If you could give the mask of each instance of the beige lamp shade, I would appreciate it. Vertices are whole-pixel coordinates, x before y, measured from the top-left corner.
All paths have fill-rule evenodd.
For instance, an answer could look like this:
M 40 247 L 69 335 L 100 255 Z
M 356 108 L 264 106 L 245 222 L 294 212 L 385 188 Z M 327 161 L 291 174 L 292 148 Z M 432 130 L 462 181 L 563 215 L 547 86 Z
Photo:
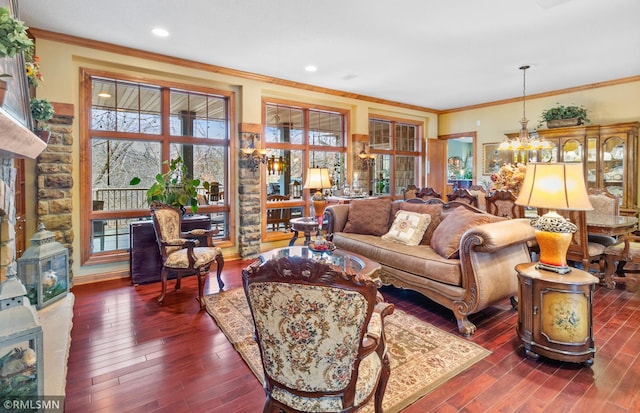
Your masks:
M 589 210 L 593 209 L 588 197 L 581 163 L 531 163 L 526 165 L 525 179 L 515 204 L 553 210 Z
M 328 168 L 309 168 L 307 171 L 306 182 L 305 180 L 304 188 L 309 189 L 328 189 L 332 187 L 330 179 L 329 174 Z

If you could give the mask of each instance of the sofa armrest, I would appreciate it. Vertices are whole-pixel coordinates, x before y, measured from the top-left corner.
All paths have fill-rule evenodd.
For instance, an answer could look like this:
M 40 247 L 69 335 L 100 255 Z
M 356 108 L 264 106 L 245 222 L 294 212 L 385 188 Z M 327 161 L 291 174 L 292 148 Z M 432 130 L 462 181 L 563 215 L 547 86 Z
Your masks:
M 494 222 L 477 226 L 468 230 L 463 236 L 461 240 L 461 251 L 468 252 L 470 247 L 477 252 L 493 252 L 510 245 L 527 242 L 535 239 L 535 230 L 531 225 L 531 220 L 527 218 L 518 218 Z
M 325 212 L 325 217 L 327 220 L 328 225 L 327 228 L 327 233 L 331 234 L 335 232 L 341 232 L 343 231 L 348 219 L 349 208 L 349 204 L 339 204 L 326 207 Z
M 453 310 L 458 320 L 459 330 L 466 335 L 473 334 L 476 328 L 466 317 L 504 299 L 516 296 L 518 287 L 515 266 L 522 263 L 530 262 L 531 258 L 527 243 L 535 238 L 535 231 L 530 224 L 530 219 L 521 218 L 494 222 L 477 226 L 466 231 L 460 242 L 461 286 L 465 295 L 459 300 L 454 301 Z

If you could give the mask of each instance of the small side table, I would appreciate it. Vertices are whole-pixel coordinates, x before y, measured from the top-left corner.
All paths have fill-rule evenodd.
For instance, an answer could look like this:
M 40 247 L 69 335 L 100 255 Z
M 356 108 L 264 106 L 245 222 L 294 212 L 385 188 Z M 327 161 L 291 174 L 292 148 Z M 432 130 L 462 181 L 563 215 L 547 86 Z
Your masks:
M 536 263 L 526 263 L 515 266 L 518 276 L 518 319 L 517 332 L 524 345 L 528 358 L 536 359 L 541 355 L 555 360 L 582 363 L 586 366 L 592 366 L 595 352 L 592 324 L 592 297 L 597 278 L 587 272 L 573 268 L 571 272 L 564 275 L 549 271 L 535 269 Z
M 293 246 L 297 240 L 299 232 L 301 231 L 304 233 L 305 237 L 304 245 L 307 246 L 310 241 L 311 233 L 318 230 L 318 219 L 314 217 L 302 217 L 300 218 L 294 218 L 290 220 L 290 225 L 293 232 L 293 236 L 289 243 L 289 246 Z

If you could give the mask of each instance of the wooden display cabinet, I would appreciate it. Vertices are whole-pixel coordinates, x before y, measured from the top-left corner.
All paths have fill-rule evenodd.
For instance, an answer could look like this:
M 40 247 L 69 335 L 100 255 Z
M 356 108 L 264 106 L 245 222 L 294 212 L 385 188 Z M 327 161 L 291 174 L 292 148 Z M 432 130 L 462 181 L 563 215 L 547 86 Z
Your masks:
M 560 274 L 535 268 L 536 263 L 517 264 L 516 269 L 518 276 L 518 317 L 517 332 L 524 345 L 528 358 L 537 359 L 540 355 L 556 360 L 580 363 L 591 367 L 595 353 L 592 323 L 592 298 L 595 284 L 599 280 L 587 272 L 573 268 L 569 274 Z
M 637 198 L 638 194 L 638 157 L 640 156 L 638 140 L 639 121 L 606 125 L 585 125 L 570 127 L 537 130 L 537 134 L 552 144 L 553 148 L 537 151 L 531 151 L 529 158 L 539 162 L 557 162 L 582 163 L 584 167 L 584 174 L 586 182 L 588 188 L 604 188 L 619 198 L 621 215 L 627 215 L 636 216 L 638 212 Z M 512 140 L 519 133 L 510 133 L 505 135 Z

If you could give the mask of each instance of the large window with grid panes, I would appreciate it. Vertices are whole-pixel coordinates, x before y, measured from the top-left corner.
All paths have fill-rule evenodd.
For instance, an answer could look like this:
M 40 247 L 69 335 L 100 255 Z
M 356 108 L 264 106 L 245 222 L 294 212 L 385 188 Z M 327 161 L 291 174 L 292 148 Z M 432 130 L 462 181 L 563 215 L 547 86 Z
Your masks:
M 410 185 L 417 185 L 420 179 L 423 154 L 423 147 L 420 123 L 396 119 L 374 118 L 369 118 L 369 153 L 376 156 L 367 169 L 370 190 L 372 195 L 379 196 L 391 196 L 395 198 L 401 198 L 406 188 Z
M 197 213 L 209 217 L 213 227 L 218 228 L 217 242 L 230 240 L 229 151 L 231 92 L 188 88 L 177 85 L 134 80 L 115 76 L 93 75 L 87 72 L 84 77 L 82 116 L 86 121 L 81 134 L 83 155 L 81 159 L 82 177 L 82 215 L 82 253 L 83 263 L 116 261 L 127 258 L 130 245 L 130 223 L 149 219 L 148 188 L 155 182 L 157 175 L 167 171 L 170 161 L 180 157 L 186 166 L 188 178 L 201 181 L 197 189 Z M 139 178 L 139 183 L 132 185 L 132 178 Z M 195 212 L 188 208 L 187 213 Z
M 264 144 L 269 161 L 267 165 L 263 204 L 266 211 L 266 218 L 263 222 L 263 240 L 273 240 L 290 237 L 290 220 L 297 217 L 309 216 L 311 204 L 309 193 L 310 188 L 304 188 L 308 168 L 327 168 L 333 188 L 340 188 L 346 177 L 346 155 L 347 111 L 338 109 L 285 102 L 264 100 Z

